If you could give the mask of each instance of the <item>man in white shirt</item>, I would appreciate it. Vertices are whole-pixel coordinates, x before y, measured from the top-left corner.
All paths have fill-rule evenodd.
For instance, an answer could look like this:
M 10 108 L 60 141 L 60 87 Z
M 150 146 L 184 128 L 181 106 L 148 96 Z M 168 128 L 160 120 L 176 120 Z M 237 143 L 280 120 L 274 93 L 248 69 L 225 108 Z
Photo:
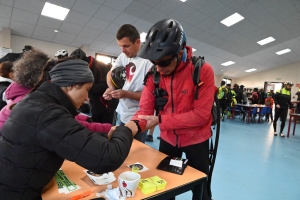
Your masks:
M 140 35 L 136 28 L 129 24 L 125 24 L 120 27 L 116 35 L 117 40 L 118 44 L 121 48 L 122 52 L 118 57 L 115 64 L 112 68 L 110 72 L 107 73 L 107 83 L 109 88 L 106 90 L 103 96 L 106 100 L 111 100 L 109 99 L 115 98 L 119 99 L 119 104 L 116 111 L 120 114 L 121 120 L 121 124 L 128 123 L 139 108 L 139 102 L 142 91 L 144 87 L 143 82 L 145 76 L 149 70 L 153 65 L 150 61 L 136 56 L 140 48 L 141 41 L 140 40 Z M 115 89 L 110 77 L 113 69 L 120 66 L 125 67 L 126 75 L 126 80 L 122 89 Z M 144 143 L 147 135 L 147 131 L 136 134 L 134 138 Z

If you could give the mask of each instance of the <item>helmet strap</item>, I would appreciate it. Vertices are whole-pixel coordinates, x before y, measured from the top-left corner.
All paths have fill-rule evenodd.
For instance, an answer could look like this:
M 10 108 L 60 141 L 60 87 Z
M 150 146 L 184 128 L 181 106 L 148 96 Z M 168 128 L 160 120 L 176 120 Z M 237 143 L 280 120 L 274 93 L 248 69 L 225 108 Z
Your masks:
M 186 62 L 187 56 L 187 52 L 186 48 L 183 48 L 183 52 L 181 60 L 182 62 Z

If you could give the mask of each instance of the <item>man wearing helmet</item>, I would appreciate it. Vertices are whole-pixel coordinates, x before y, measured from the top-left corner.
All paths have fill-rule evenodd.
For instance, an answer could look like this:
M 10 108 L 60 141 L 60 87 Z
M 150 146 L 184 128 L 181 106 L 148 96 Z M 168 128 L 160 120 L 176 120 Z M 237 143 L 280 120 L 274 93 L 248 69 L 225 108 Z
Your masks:
M 277 127 L 277 121 L 279 117 L 281 119 L 280 134 L 281 137 L 285 137 L 284 133 L 283 135 L 283 130 L 285 126 L 285 122 L 287 117 L 289 107 L 289 105 L 291 109 L 293 106 L 291 102 L 291 89 L 293 85 L 293 83 L 289 81 L 286 81 L 284 84 L 282 89 L 278 90 L 275 94 L 275 99 L 274 97 L 275 105 L 275 117 L 273 122 L 274 134 L 276 137 L 277 135 L 276 129 Z
M 56 56 L 58 60 L 63 58 L 68 57 L 68 52 L 66 50 L 62 49 L 60 50 L 58 50 L 55 54 L 55 58 Z
M 211 106 L 214 100 L 214 95 L 216 88 L 214 82 L 214 73 L 212 67 L 206 61 L 201 68 L 200 83 L 197 99 L 194 98 L 196 90 L 193 80 L 192 75 L 194 68 L 191 60 L 192 56 L 192 48 L 186 45 L 186 36 L 180 23 L 172 19 L 167 19 L 159 22 L 152 26 L 147 35 L 146 40 L 139 53 L 139 56 L 148 59 L 155 65 L 156 69 L 160 76 L 159 89 L 165 92 L 164 98 L 166 99 L 165 104 L 159 112 L 158 116 L 153 116 L 153 111 L 159 103 L 153 94 L 156 88 L 154 82 L 153 75 L 147 76 L 146 83 L 140 101 L 140 108 L 133 118 L 139 125 L 142 131 L 150 128 L 159 125 L 161 138 L 160 143 L 159 150 L 164 153 L 173 157 L 181 157 L 184 151 L 189 162 L 189 165 L 207 174 L 209 171 L 209 139 L 211 136 L 211 124 L 212 120 L 211 113 Z M 211 199 L 206 184 L 203 189 L 203 200 Z M 201 188 L 195 188 L 193 192 L 201 191 Z
M 120 118 L 121 124 L 127 123 L 129 121 L 139 108 L 139 102 L 142 90 L 144 89 L 143 80 L 145 76 L 153 64 L 148 60 L 138 57 L 137 54 L 140 48 L 140 35 L 137 29 L 133 26 L 129 24 L 124 24 L 118 29 L 116 36 L 118 44 L 121 48 L 122 52 L 118 57 L 115 63 L 110 72 L 107 73 L 107 80 L 108 88 L 103 95 L 106 100 L 119 99 L 119 103 L 116 111 L 120 114 Z M 118 88 L 113 84 L 111 76 L 114 69 L 121 66 L 125 67 L 126 79 L 124 84 L 122 88 Z M 146 138 L 147 134 L 147 130 L 144 131 L 135 135 L 135 139 L 145 143 Z M 152 109 L 152 114 L 154 111 Z

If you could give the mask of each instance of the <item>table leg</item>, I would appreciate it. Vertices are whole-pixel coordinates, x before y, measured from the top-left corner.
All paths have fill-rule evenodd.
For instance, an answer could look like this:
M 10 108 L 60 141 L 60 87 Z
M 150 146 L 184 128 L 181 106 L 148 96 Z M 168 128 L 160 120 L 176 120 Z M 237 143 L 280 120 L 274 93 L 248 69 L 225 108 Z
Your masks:
M 192 191 L 193 195 L 192 200 L 202 200 L 203 189 L 204 183 L 203 183 L 200 185 L 195 186 L 195 187 Z
M 289 137 L 290 131 L 290 127 L 292 119 L 292 118 L 291 114 L 289 120 L 288 130 L 287 137 Z
M 293 134 L 294 136 L 296 125 L 296 124 L 298 117 L 294 117 L 294 121 Z
M 250 123 L 250 119 L 252 112 L 251 113 L 251 108 L 249 106 L 248 111 L 248 125 Z

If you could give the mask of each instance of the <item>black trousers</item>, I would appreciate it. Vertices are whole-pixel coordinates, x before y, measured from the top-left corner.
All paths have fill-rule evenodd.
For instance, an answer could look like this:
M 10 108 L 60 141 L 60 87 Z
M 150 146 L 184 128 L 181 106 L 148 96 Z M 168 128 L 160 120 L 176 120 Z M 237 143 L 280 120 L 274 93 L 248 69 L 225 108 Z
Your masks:
M 226 99 L 219 99 L 220 107 L 221 109 L 220 114 L 221 112 L 221 116 L 223 119 L 228 106 L 228 104 Z
M 160 151 L 172 157 L 182 157 L 182 155 L 183 151 L 186 155 L 186 157 L 189 161 L 188 160 L 188 165 L 206 174 L 210 173 L 209 172 L 209 140 L 205 141 L 201 143 L 184 147 L 175 147 L 168 143 L 162 139 L 160 141 L 159 151 Z M 211 198 L 208 193 L 207 184 L 208 183 L 204 183 L 203 191 L 202 200 L 210 200 Z M 201 191 L 201 187 L 197 187 L 191 192 L 197 192 Z M 168 199 L 171 200 L 175 200 L 175 196 L 174 198 Z M 195 200 L 197 199 L 192 199 Z
M 280 118 L 281 122 L 280 131 L 281 134 L 285 126 L 285 122 L 287 117 L 288 112 L 288 108 L 275 108 L 275 117 L 273 123 L 273 127 L 275 132 L 276 132 L 277 124 L 278 119 Z

